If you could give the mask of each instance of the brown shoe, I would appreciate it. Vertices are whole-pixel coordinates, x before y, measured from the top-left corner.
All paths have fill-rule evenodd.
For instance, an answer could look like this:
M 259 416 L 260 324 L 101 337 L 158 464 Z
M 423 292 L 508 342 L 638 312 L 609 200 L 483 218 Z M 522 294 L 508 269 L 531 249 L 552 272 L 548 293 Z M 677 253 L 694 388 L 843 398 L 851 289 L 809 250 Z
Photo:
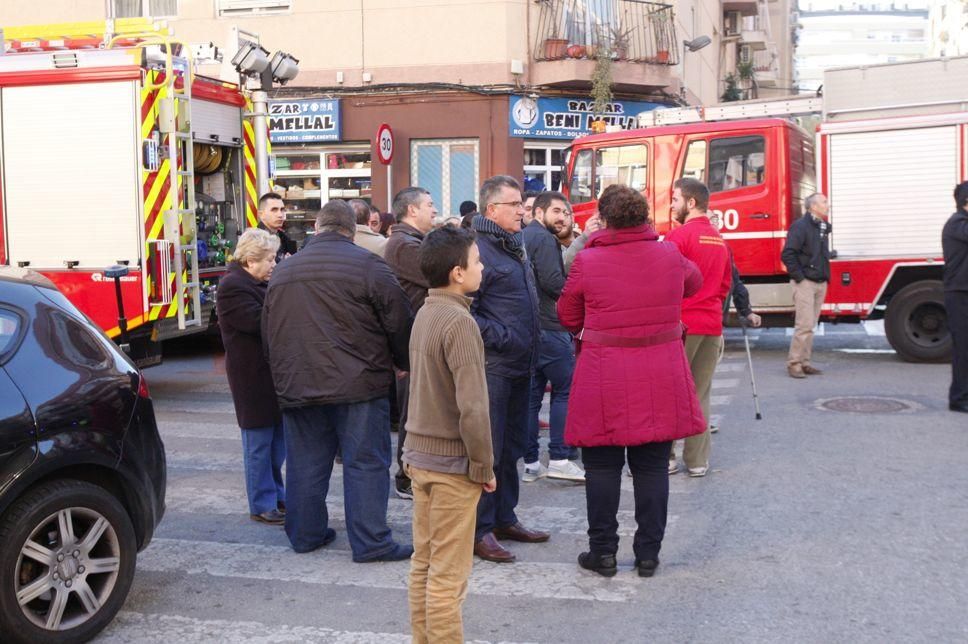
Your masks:
M 803 368 L 799 365 L 792 365 L 788 367 L 788 372 L 789 376 L 793 378 L 802 379 L 807 378 Z
M 803 365 L 802 368 L 803 373 L 809 375 L 823 375 L 823 370 L 813 367 L 809 365 Z
M 281 513 L 276 509 L 274 509 L 258 514 L 251 514 L 250 518 L 255 521 L 271 525 L 283 525 L 285 522 L 285 515 Z
M 515 561 L 516 556 L 498 543 L 493 533 L 488 533 L 475 543 L 474 550 L 474 554 L 483 560 L 500 563 L 509 563 Z
M 518 541 L 528 543 L 538 543 L 548 541 L 550 537 L 549 533 L 526 529 L 519 522 L 503 528 L 496 528 L 493 533 L 497 539 Z

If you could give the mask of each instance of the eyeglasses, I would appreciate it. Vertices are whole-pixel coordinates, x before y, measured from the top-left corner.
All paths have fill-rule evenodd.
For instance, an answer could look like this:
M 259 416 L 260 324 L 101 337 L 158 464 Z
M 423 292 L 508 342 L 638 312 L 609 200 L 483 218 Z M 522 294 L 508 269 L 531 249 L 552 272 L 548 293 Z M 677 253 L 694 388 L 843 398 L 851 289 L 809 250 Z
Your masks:
M 513 201 L 511 202 L 490 202 L 490 204 L 495 205 L 506 205 L 510 206 L 514 208 L 519 208 L 523 206 L 523 201 Z

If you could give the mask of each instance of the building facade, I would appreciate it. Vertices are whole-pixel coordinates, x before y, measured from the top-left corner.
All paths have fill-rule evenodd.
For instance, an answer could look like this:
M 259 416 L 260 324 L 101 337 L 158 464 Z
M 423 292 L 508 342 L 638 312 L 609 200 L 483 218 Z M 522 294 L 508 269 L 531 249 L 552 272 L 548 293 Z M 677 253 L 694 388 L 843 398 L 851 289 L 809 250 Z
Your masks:
M 830 0 L 808 0 L 800 5 L 799 22 L 802 26 L 795 54 L 795 62 L 801 91 L 814 91 L 823 83 L 823 70 L 833 67 L 855 66 L 920 59 L 928 54 L 928 10 L 931 0 L 909 0 L 903 3 L 847 3 Z
M 230 60 L 237 31 L 254 33 L 269 51 L 284 50 L 299 59 L 300 73 L 293 82 L 270 91 L 270 124 L 276 183 L 292 206 L 290 225 L 297 235 L 310 227 L 313 212 L 330 198 L 365 198 L 386 211 L 390 195 L 411 183 L 429 188 L 442 215 L 454 214 L 462 200 L 474 200 L 481 180 L 496 173 L 522 178 L 528 189 L 560 188 L 565 151 L 571 139 L 589 132 L 595 112 L 590 96 L 591 78 L 604 58 L 615 95 L 601 116 L 607 126 L 634 128 L 638 112 L 684 103 L 716 104 L 723 90 L 723 51 L 740 51 L 724 30 L 724 5 L 717 0 L 678 0 L 673 4 L 634 0 L 491 0 L 432 3 L 416 0 L 49 0 L 43 3 L 1 3 L 0 25 L 99 20 L 108 17 L 148 16 L 167 19 L 178 39 L 188 43 L 216 43 Z M 783 74 L 779 58 L 755 45 L 761 87 Z M 388 168 L 377 161 L 374 144 L 380 125 L 391 126 L 395 152 Z M 740 11 L 769 23 L 771 10 L 789 1 L 756 0 Z M 238 80 L 230 65 L 203 65 L 201 73 Z M 707 35 L 712 45 L 690 52 L 682 43 Z
M 968 3 L 958 0 L 937 0 L 930 4 L 928 34 L 928 57 L 947 57 L 968 55 Z

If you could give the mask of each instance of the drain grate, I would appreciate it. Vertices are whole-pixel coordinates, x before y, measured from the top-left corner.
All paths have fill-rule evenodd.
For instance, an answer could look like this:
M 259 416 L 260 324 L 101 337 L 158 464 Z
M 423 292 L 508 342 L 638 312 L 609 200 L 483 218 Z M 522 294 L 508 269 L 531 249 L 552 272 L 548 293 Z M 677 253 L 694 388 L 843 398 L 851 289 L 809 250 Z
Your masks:
M 820 409 L 837 412 L 858 413 L 901 413 L 914 411 L 921 407 L 917 403 L 895 398 L 876 396 L 854 396 L 850 397 L 841 397 L 822 400 L 817 401 L 817 405 Z

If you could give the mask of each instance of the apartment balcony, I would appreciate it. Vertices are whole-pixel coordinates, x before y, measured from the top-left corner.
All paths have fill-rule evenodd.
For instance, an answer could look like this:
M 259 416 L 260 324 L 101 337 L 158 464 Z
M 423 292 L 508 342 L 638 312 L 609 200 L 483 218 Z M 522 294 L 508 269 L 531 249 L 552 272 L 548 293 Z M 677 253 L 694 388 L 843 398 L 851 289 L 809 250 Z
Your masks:
M 671 5 L 639 0 L 537 0 L 535 4 L 538 10 L 532 55 L 532 80 L 533 84 L 566 87 L 588 87 L 598 57 L 606 56 L 612 61 L 611 76 L 616 89 L 652 89 L 668 87 L 673 83 L 672 68 L 678 64 L 681 48 L 675 30 L 673 9 Z
M 756 51 L 753 55 L 753 64 L 754 80 L 758 86 L 770 88 L 778 86 L 779 74 L 779 69 L 777 48 L 774 44 L 770 43 L 766 49 L 762 51 Z
M 723 0 L 722 5 L 722 10 L 725 12 L 738 12 L 744 16 L 750 16 L 757 15 L 759 7 L 759 0 Z
M 768 18 L 764 19 L 760 14 L 756 16 L 747 17 L 742 20 L 740 35 L 740 44 L 747 45 L 754 50 L 765 50 L 771 39 L 767 29 L 769 24 Z

